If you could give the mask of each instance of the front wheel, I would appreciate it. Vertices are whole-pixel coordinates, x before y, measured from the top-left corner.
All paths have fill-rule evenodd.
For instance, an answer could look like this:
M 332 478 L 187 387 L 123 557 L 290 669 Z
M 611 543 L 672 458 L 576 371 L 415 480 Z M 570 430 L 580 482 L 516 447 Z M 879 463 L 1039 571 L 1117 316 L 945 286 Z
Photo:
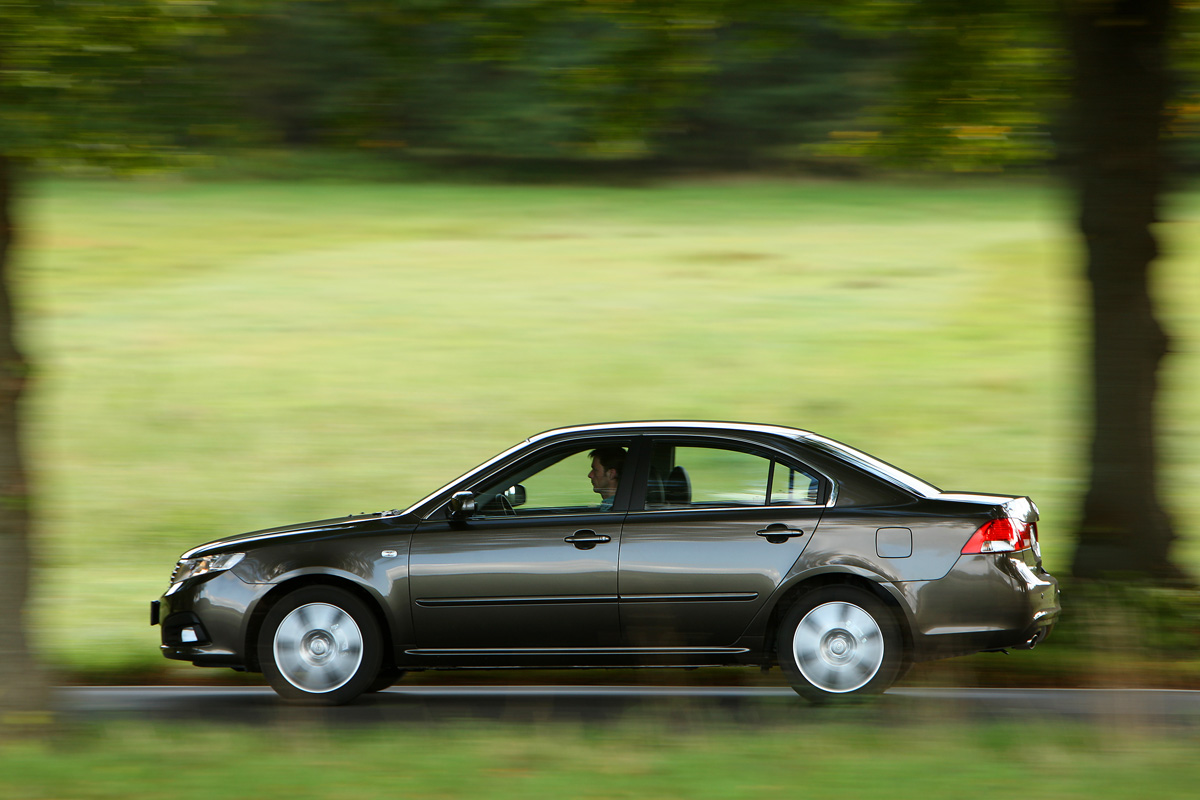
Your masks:
M 903 640 L 893 614 L 879 599 L 863 589 L 847 586 L 818 589 L 800 598 L 783 619 L 777 636 L 777 654 L 780 665 L 793 689 L 808 700 L 819 703 L 855 698 L 864 695 L 882 693 L 895 681 L 903 660 Z
M 359 599 L 345 590 L 333 587 L 314 586 L 298 590 L 284 597 L 267 613 L 259 638 L 259 652 L 264 676 L 275 691 L 286 700 L 323 705 L 339 705 L 349 702 L 367 690 L 379 674 L 382 657 L 382 638 L 373 615 Z

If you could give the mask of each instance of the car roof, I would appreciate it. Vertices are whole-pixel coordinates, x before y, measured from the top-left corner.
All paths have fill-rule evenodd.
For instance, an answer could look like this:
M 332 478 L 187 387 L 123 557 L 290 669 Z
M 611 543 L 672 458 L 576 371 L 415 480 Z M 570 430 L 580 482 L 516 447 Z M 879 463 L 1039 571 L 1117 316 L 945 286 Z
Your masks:
M 716 431 L 766 434 L 791 438 L 810 438 L 816 436 L 812 432 L 785 426 L 728 421 L 684 420 L 644 420 L 640 421 L 622 421 L 570 426 L 548 430 L 529 437 L 528 442 L 535 442 L 550 438 L 583 433 L 627 433 L 664 430 L 694 432 L 707 432 Z
M 549 430 L 531 437 L 525 442 L 532 443 L 549 439 L 584 434 L 599 434 L 620 433 L 629 434 L 662 431 L 673 433 L 714 434 L 744 433 L 781 437 L 804 442 L 893 485 L 901 487 L 919 496 L 932 497 L 940 493 L 940 489 L 926 481 L 874 456 L 838 441 L 806 430 L 778 425 L 727 421 L 677 420 L 650 420 L 601 423 L 573 426 Z

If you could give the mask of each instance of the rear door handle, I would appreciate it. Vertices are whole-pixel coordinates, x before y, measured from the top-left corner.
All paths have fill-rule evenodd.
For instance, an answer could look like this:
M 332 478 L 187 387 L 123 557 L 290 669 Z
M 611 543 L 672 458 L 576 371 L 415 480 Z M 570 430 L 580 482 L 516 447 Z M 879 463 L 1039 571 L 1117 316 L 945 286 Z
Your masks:
M 797 528 L 793 528 L 783 524 L 777 523 L 768 526 L 764 529 L 756 531 L 756 535 L 766 538 L 768 542 L 775 544 L 785 543 L 789 539 L 793 537 L 803 536 L 805 532 Z
M 564 541 L 573 545 L 580 550 L 586 550 L 594 548 L 597 544 L 611 542 L 611 537 L 607 535 L 597 534 L 591 530 L 584 529 L 576 532 L 570 536 L 566 537 Z

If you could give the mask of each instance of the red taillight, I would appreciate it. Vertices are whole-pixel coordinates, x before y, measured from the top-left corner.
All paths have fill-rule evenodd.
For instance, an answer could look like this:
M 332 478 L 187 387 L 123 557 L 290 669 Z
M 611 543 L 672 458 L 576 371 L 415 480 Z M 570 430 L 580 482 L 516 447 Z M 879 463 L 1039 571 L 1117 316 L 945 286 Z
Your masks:
M 961 550 L 961 554 L 977 554 L 1020 551 L 1031 547 L 1036 532 L 1030 524 L 1009 518 L 989 521 L 979 528 Z

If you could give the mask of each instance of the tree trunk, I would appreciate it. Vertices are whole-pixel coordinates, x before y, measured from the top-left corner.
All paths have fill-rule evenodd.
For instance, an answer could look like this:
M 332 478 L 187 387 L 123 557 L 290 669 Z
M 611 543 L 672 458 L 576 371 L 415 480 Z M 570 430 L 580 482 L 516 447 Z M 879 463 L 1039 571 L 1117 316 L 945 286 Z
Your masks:
M 1173 580 L 1184 576 L 1170 561 L 1174 528 L 1159 499 L 1155 414 L 1158 366 L 1168 350 L 1168 339 L 1155 315 L 1149 280 L 1158 249 L 1153 230 L 1166 171 L 1162 134 L 1170 77 L 1167 64 L 1171 0 L 1065 0 L 1066 21 L 1074 58 L 1073 160 L 1091 301 L 1092 367 L 1092 431 L 1090 482 L 1084 502 L 1072 570 L 1076 577 L 1091 579 L 1127 577 Z
M 11 291 L 10 260 L 15 228 L 12 215 L 14 197 L 12 160 L 0 154 L 0 730 L 31 720 L 25 713 L 46 709 L 48 698 L 44 678 L 30 651 L 25 624 L 29 593 L 31 564 L 29 496 L 22 449 L 20 402 L 29 369 L 16 343 L 16 325 Z

